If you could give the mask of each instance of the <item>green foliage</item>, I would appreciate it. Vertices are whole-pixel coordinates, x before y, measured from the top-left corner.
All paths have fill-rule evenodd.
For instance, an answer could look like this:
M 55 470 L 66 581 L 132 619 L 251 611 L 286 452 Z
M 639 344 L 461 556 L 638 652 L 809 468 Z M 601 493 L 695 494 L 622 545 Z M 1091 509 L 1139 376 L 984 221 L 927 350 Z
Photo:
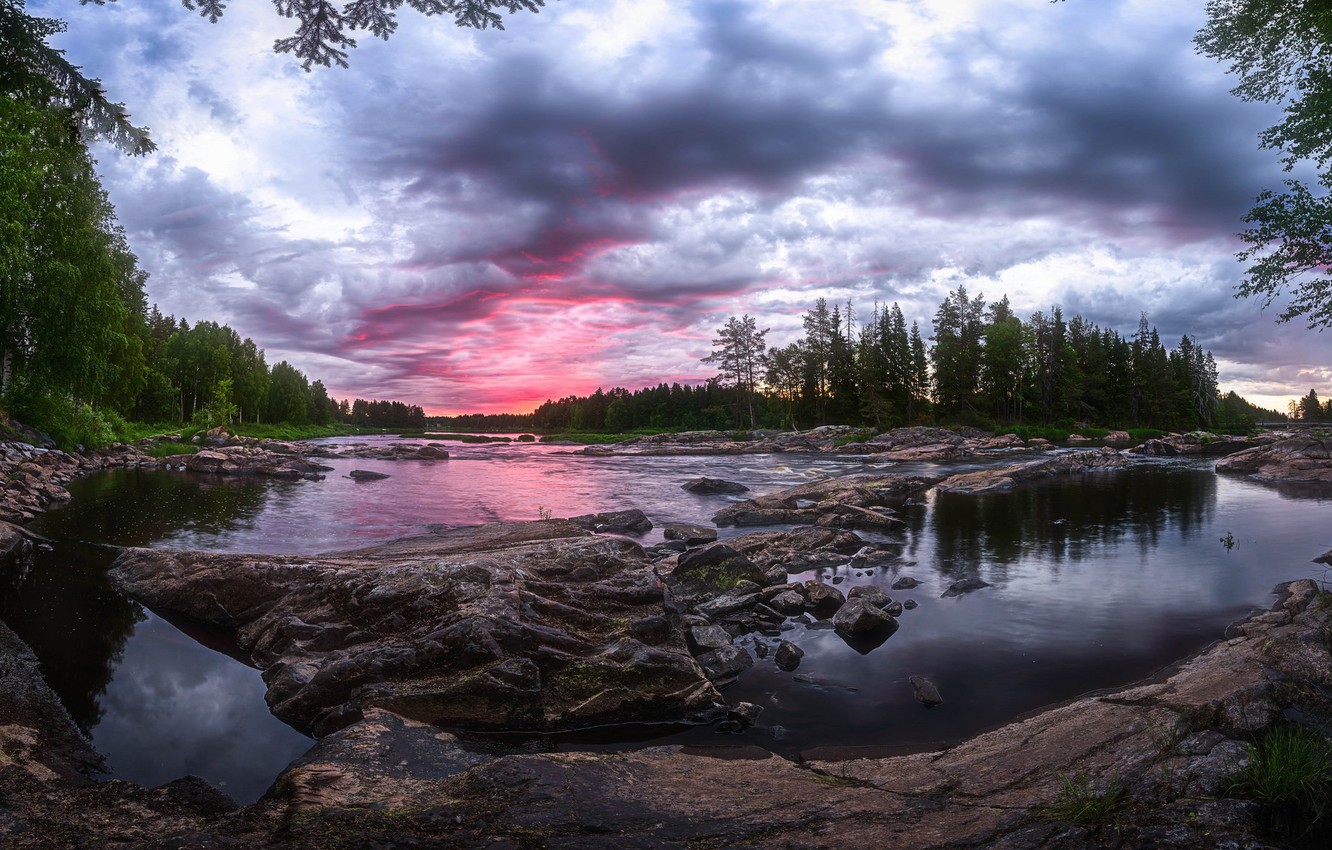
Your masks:
M 1320 825 L 1332 806 L 1332 743 L 1323 732 L 1296 725 L 1282 725 L 1270 729 L 1250 750 L 1248 764 L 1236 778 L 1230 790 L 1233 795 L 1253 800 L 1263 805 L 1276 822 L 1286 825 L 1301 823 L 1312 825 Z
M 1168 435 L 1168 432 L 1152 428 L 1131 428 L 1126 431 L 1135 443 L 1144 442 L 1151 439 L 1159 439 Z
M 144 454 L 157 458 L 186 454 L 192 454 L 199 451 L 199 446 L 195 444 L 176 442 L 156 442 L 140 447 Z
M 1085 774 L 1079 774 L 1063 777 L 1061 791 L 1055 802 L 1048 807 L 1047 812 L 1053 819 L 1090 826 L 1103 826 L 1108 824 L 1127 802 L 1127 792 L 1117 778 L 1112 779 L 1104 791 L 1095 789 Z
M 1332 11 L 1324 0 L 1209 0 L 1207 23 L 1194 40 L 1199 52 L 1228 63 L 1240 81 L 1232 92 L 1243 100 L 1279 103 L 1285 117 L 1260 135 L 1261 147 L 1281 151 L 1287 171 L 1304 160 L 1316 165 L 1322 189 L 1315 191 L 1299 180 L 1287 180 L 1285 192 L 1263 191 L 1244 220 L 1252 226 L 1239 235 L 1248 246 L 1238 254 L 1239 260 L 1250 263 L 1247 276 L 1237 288 L 1237 297 L 1259 296 L 1267 306 L 1289 290 L 1291 298 L 1278 321 L 1305 316 L 1310 327 L 1332 327 L 1332 201 L 1326 190 L 1332 186 L 1332 121 L 1327 104 L 1332 103 Z

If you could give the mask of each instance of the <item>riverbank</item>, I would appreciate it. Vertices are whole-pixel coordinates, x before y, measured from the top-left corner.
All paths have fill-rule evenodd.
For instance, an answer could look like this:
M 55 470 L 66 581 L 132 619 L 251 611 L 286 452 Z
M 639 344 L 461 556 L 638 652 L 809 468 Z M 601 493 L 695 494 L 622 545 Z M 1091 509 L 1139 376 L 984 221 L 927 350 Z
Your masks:
M 232 809 L 187 780 L 161 792 L 104 782 L 96 793 L 73 797 L 51 785 L 49 810 L 2 788 L 0 822 L 29 834 L 33 846 L 73 846 L 78 819 L 62 834 L 56 805 L 87 805 L 116 824 L 115 832 L 89 831 L 96 842 L 167 846 L 385 846 L 586 845 L 609 836 L 622 845 L 778 846 L 946 846 L 967 842 L 1011 846 L 1095 846 L 1113 841 L 1144 843 L 1195 818 L 1192 840 L 1257 835 L 1261 813 L 1248 803 L 1229 801 L 1221 812 L 1235 823 L 1218 825 L 1214 794 L 1195 783 L 1174 798 L 1147 788 L 1105 795 L 1124 772 L 1202 770 L 1199 759 L 1230 772 L 1282 709 L 1323 710 L 1305 697 L 1320 686 L 1322 655 L 1302 656 L 1322 630 L 1316 594 L 1283 608 L 1290 618 L 1260 629 L 1274 656 L 1227 654 L 1202 678 L 1120 701 L 1081 700 L 1084 720 L 1029 726 L 1050 711 L 938 753 L 889 760 L 870 752 L 807 753 L 802 763 L 752 748 L 653 748 L 627 753 L 486 754 L 420 720 L 436 720 L 439 705 L 481 708 L 514 707 L 527 718 L 637 716 L 633 698 L 682 692 L 611 680 L 641 644 L 669 654 L 679 684 L 704 685 L 688 665 L 706 653 L 677 642 L 715 638 L 702 623 L 677 631 L 664 597 L 645 580 L 654 572 L 671 582 L 682 558 L 645 559 L 633 544 L 552 523 L 517 524 L 520 539 L 451 541 L 442 535 L 345 554 L 334 563 L 287 558 L 152 554 L 181 564 L 170 582 L 145 574 L 138 594 L 170 609 L 170 598 L 218 601 L 289 698 L 281 702 L 325 724 L 327 735 L 254 806 Z M 801 489 L 783 507 L 816 524 L 792 553 L 825 538 L 834 561 L 854 557 L 851 534 L 818 523 L 892 522 L 891 503 L 864 482 Z M 1218 732 L 1147 760 L 1138 733 L 1174 712 L 1189 730 Z M 62 737 L 34 727 L 34 713 L 0 720 L 0 725 L 23 726 L 3 751 L 18 764 L 43 765 L 40 747 L 20 743 Z M 1111 798 L 1098 830 L 1064 823 L 1065 779 L 1087 799 Z M 432 641 L 470 666 L 400 685 L 396 670 L 431 672 L 435 657 L 405 655 L 417 640 L 423 649 Z M 474 606 L 466 616 L 435 627 L 415 603 L 433 595 Z M 723 627 L 733 614 L 761 614 L 770 597 L 707 607 Z M 730 541 L 758 569 L 743 580 L 767 582 L 767 566 L 794 563 Z M 480 579 L 476 564 L 508 564 L 528 573 L 522 582 Z M 327 599 L 300 589 L 303 570 L 340 588 Z M 378 573 L 385 568 L 407 585 L 418 558 L 420 586 L 385 585 Z M 567 660 L 570 652 L 605 665 L 589 676 Z M 701 562 L 695 576 L 706 586 L 726 564 Z M 1035 474 L 1083 475 L 1085 464 L 1026 471 Z M 255 572 L 244 592 L 220 577 Z M 1260 683 L 1245 666 L 1254 657 L 1269 667 Z M 591 639 L 577 650 L 551 628 Z M 1309 640 L 1286 642 L 1285 625 L 1306 630 Z M 1235 675 L 1236 697 L 1218 671 Z M 1253 707 L 1254 723 L 1232 719 Z M 197 568 L 227 557 L 212 574 Z M 332 596 L 346 601 L 346 609 L 326 607 Z M 604 611 L 605 599 L 629 607 Z M 777 595 L 802 589 L 770 585 Z M 354 711 L 340 710 L 354 696 Z

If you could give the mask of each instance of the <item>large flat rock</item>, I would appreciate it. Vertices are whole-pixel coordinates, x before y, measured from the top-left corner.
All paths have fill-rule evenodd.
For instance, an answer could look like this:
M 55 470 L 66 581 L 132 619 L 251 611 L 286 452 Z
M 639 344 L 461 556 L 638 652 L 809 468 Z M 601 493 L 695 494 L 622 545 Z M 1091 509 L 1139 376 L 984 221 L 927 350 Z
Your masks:
M 562 520 L 449 529 L 352 551 L 318 556 L 241 555 L 142 549 L 127 549 L 113 565 L 112 576 L 124 591 L 155 609 L 170 611 L 236 630 L 239 645 L 263 668 L 269 704 L 276 715 L 326 733 L 359 719 L 372 706 L 425 722 L 476 730 L 567 730 L 612 723 L 682 721 L 711 713 L 722 702 L 686 649 L 679 626 L 639 545 L 622 538 L 594 536 Z

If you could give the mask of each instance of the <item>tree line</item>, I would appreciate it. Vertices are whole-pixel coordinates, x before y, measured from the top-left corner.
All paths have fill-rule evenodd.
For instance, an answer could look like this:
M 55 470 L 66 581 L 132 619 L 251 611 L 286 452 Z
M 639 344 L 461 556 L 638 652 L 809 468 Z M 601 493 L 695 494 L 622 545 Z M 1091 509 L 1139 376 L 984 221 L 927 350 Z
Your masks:
M 822 297 L 803 316 L 803 336 L 783 346 L 767 347 L 767 333 L 752 316 L 732 317 L 717 331 L 711 354 L 701 360 L 718 368 L 716 377 L 698 385 L 662 384 L 633 391 L 621 388 L 547 401 L 529 415 L 452 417 L 449 425 L 480 430 L 613 431 L 647 429 L 807 428 L 831 423 L 886 428 L 927 422 L 987 426 L 1024 424 L 1063 427 L 1091 424 L 1104 427 L 1173 430 L 1203 428 L 1244 429 L 1257 419 L 1282 418 L 1280 413 L 1258 409 L 1234 393 L 1218 394 L 1215 358 L 1188 334 L 1170 349 L 1144 314 L 1130 336 L 1076 316 L 1066 320 L 1059 306 L 1020 319 L 1005 297 L 991 304 L 960 286 L 937 307 L 928 338 L 916 322 L 907 323 L 899 304 L 874 305 L 861 322 L 852 304 L 830 306 Z

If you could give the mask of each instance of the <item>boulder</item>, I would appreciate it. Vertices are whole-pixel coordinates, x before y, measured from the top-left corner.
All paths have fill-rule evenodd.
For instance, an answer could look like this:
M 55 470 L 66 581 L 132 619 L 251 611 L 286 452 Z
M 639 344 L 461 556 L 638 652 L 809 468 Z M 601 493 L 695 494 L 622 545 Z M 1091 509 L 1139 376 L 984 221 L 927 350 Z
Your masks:
M 754 660 L 745 648 L 728 644 L 698 656 L 697 662 L 711 681 L 721 683 L 735 678 L 753 666 Z
M 846 600 L 844 595 L 838 590 L 830 585 L 812 579 L 805 582 L 803 586 L 806 603 L 805 607 L 818 619 L 826 619 L 833 616 L 842 607 Z
M 569 522 L 591 531 L 611 533 L 625 533 L 640 534 L 651 530 L 653 526 L 644 513 L 637 509 L 582 515 L 569 518 Z
M 898 624 L 896 619 L 865 599 L 857 597 L 847 600 L 836 613 L 833 618 L 834 627 L 840 632 L 851 635 L 864 635 L 882 631 L 896 631 Z
M 750 488 L 742 484 L 721 479 L 702 477 L 687 481 L 680 486 L 683 490 L 700 495 L 712 495 L 735 494 L 748 492 Z
M 781 669 L 788 672 L 796 669 L 805 653 L 798 646 L 791 642 L 783 640 L 779 644 L 774 657 L 775 664 Z
M 882 608 L 891 603 L 891 599 L 878 585 L 858 585 L 849 589 L 847 593 L 848 599 L 861 599 L 875 607 Z
M 417 459 L 426 460 L 437 460 L 449 458 L 449 453 L 445 449 L 431 445 L 426 445 L 416 450 L 415 455 Z
M 698 545 L 715 541 L 717 537 L 717 528 L 693 524 L 675 523 L 666 526 L 663 530 L 663 535 L 667 541 L 682 541 L 686 546 Z
M 750 581 L 761 585 L 767 583 L 764 571 L 745 556 L 724 543 L 715 543 L 703 547 L 692 549 L 679 555 L 674 566 L 665 577 L 674 595 L 688 603 L 706 595 L 713 595 L 730 590 L 740 581 Z

